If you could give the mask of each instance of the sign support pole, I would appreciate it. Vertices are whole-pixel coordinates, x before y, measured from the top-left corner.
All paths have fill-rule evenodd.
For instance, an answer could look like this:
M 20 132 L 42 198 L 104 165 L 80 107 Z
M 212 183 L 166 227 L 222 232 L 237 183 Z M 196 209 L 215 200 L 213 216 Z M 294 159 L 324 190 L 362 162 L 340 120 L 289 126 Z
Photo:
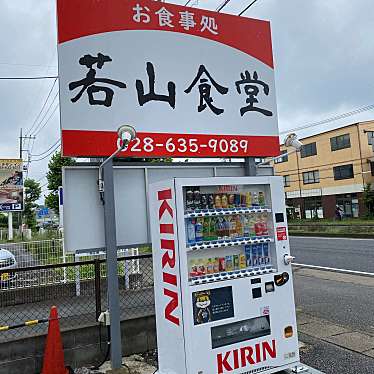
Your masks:
M 117 249 L 116 230 L 115 213 L 114 192 L 113 169 L 113 162 L 110 158 L 103 166 L 103 178 L 105 189 L 104 214 L 104 222 L 106 251 L 107 283 L 108 303 L 110 315 L 111 363 L 112 369 L 118 369 L 122 367 L 122 355 L 121 332 L 120 319 L 119 296 L 119 290 L 117 264 Z
M 9 212 L 8 215 L 8 240 L 13 240 L 13 219 L 12 212 Z

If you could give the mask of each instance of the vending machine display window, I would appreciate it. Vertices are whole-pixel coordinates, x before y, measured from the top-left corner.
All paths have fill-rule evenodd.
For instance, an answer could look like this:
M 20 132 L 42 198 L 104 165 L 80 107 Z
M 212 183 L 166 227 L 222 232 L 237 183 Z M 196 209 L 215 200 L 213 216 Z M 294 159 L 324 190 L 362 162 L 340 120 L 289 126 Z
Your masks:
M 270 320 L 269 316 L 261 316 L 259 317 L 253 318 L 228 324 L 212 327 L 211 329 L 212 347 L 213 349 L 233 344 L 244 341 L 247 341 L 252 339 L 261 337 L 266 336 L 271 334 L 270 324 Z
M 275 271 L 274 253 L 274 236 L 270 189 L 267 185 L 230 185 L 228 186 L 186 186 L 183 191 L 185 215 L 186 245 L 188 255 L 189 277 L 192 285 L 203 281 L 218 281 L 239 276 L 252 276 L 259 270 L 267 272 Z

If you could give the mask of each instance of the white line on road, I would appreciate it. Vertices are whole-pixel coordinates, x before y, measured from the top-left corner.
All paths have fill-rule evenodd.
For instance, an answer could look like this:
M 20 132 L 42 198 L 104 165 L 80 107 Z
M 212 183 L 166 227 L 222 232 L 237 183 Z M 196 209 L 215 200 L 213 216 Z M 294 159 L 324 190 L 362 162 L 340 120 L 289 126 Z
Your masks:
M 297 236 L 293 235 L 289 237 L 292 238 L 314 239 L 329 240 L 345 240 L 362 241 L 366 241 L 368 240 L 373 241 L 374 239 L 366 238 L 354 238 L 336 237 L 322 237 L 304 236 Z
M 374 273 L 365 272 L 352 270 L 346 269 L 335 268 L 329 267 L 325 267 L 313 265 L 304 264 L 296 263 L 292 263 L 292 265 L 301 267 L 306 268 L 314 269 L 318 270 L 322 270 L 338 272 L 348 274 L 360 275 L 367 276 L 374 276 Z

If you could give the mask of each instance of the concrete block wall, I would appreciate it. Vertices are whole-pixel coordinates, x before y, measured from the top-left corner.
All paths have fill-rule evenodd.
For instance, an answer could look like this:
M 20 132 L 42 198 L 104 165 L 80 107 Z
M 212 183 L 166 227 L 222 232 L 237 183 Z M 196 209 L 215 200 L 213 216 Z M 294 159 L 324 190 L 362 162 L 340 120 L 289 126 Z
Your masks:
M 104 357 L 106 350 L 106 340 L 107 336 L 105 327 L 102 327 L 102 337 L 103 343 L 101 349 L 99 342 L 99 331 L 97 325 L 93 326 L 83 326 L 77 329 L 62 332 L 63 343 L 65 359 L 65 364 L 75 368 L 83 366 L 91 366 L 101 362 Z M 0 344 L 0 374 L 32 374 L 41 372 L 44 348 L 46 337 L 45 335 L 40 335 L 29 338 L 16 340 Z M 155 317 L 151 315 L 144 317 L 123 321 L 121 322 L 122 337 L 122 349 L 123 355 L 127 355 L 145 352 L 156 348 L 156 332 Z

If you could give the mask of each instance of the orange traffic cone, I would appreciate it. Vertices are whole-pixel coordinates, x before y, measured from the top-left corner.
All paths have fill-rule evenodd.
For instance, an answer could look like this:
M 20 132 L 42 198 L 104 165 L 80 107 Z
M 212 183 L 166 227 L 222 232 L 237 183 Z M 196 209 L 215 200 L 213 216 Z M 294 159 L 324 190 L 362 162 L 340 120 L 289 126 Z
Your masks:
M 55 305 L 51 309 L 49 319 L 48 333 L 45 347 L 43 363 L 42 374 L 68 374 L 69 370 L 65 367 L 64 360 L 64 355 L 61 336 L 58 317 L 58 313 Z

